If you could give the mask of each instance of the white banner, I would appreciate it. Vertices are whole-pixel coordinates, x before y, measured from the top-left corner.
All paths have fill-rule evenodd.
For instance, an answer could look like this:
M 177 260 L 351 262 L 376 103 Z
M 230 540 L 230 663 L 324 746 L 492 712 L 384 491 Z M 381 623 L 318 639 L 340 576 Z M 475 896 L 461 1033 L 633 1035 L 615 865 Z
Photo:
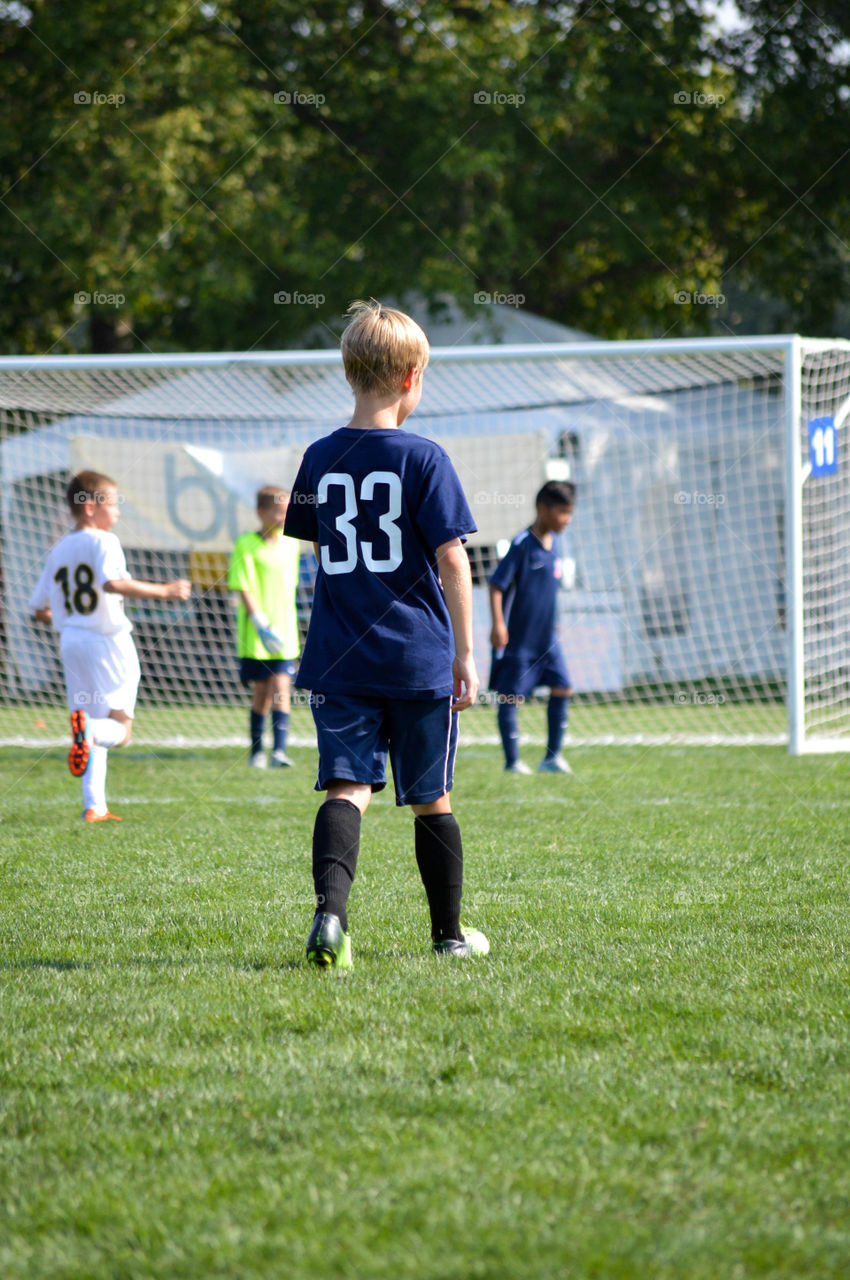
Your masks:
M 223 450 L 184 444 L 142 441 L 134 438 L 105 439 L 79 436 L 71 440 L 71 471 L 94 469 L 115 477 L 121 505 L 121 520 L 116 530 L 124 547 L 169 550 L 231 551 L 237 536 L 256 527 L 255 494 L 264 483 L 291 487 L 300 461 L 301 450 L 286 445 L 260 449 Z

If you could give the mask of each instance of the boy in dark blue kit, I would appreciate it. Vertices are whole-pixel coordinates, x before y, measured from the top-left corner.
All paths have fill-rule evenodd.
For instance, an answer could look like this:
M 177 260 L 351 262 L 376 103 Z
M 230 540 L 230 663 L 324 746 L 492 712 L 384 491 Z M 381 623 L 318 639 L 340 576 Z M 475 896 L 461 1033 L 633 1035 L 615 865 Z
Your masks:
M 505 755 L 505 771 L 529 775 L 531 768 L 519 759 L 518 705 L 539 686 L 549 687 L 547 751 L 538 768 L 540 772 L 571 773 L 570 767 L 560 752 L 567 721 L 570 680 L 556 632 L 557 595 L 562 567 L 553 544 L 555 535 L 562 533 L 571 520 L 575 497 L 575 486 L 570 482 L 549 481 L 536 497 L 537 516 L 533 524 L 515 537 L 508 551 L 489 580 L 492 621 L 491 642 L 494 652 L 489 688 L 499 694 L 498 724 Z
M 460 832 L 449 799 L 457 739 L 457 713 L 475 703 L 478 679 L 472 654 L 471 575 L 464 540 L 476 527 L 454 469 L 442 447 L 399 428 L 419 402 L 429 351 L 426 336 L 409 316 L 374 303 L 356 303 L 341 343 L 345 373 L 357 399 L 351 423 L 307 448 L 291 493 L 284 533 L 313 543 L 319 564 L 312 614 L 296 685 L 309 689 L 319 748 L 318 789 L 328 793 L 316 816 L 313 838 L 313 874 L 317 908 L 307 945 L 307 960 L 321 967 L 351 967 L 347 903 L 358 859 L 361 819 L 374 792 L 384 788 L 387 754 L 391 759 L 397 805 L 410 805 L 415 815 L 415 853 L 428 900 L 434 951 L 464 957 L 486 954 L 490 946 L 482 933 L 460 927 L 463 858 Z

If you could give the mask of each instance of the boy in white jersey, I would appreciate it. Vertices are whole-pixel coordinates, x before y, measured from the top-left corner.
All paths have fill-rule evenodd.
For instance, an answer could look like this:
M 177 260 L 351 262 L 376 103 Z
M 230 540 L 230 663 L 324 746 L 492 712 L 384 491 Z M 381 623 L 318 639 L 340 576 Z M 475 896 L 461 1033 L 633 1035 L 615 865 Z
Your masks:
M 71 773 L 82 780 L 84 821 L 121 820 L 107 810 L 105 791 L 108 748 L 125 745 L 130 739 L 140 672 L 137 653 L 131 635 L 132 625 L 124 612 L 124 597 L 187 600 L 192 586 L 186 579 L 159 584 L 131 579 L 119 540 L 112 530 L 120 515 L 116 483 L 108 476 L 93 471 L 83 471 L 73 477 L 65 494 L 76 527 L 52 548 L 28 605 L 39 621 L 50 623 L 60 632 L 60 648 L 71 720 L 72 742 L 68 760 Z

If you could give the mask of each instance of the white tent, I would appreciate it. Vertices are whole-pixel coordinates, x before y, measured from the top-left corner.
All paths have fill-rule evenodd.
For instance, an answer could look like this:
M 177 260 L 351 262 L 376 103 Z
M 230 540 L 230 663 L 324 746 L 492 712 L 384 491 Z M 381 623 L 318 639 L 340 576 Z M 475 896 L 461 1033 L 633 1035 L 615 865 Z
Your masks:
M 533 497 L 555 464 L 579 484 L 579 503 L 565 546 L 568 566 L 562 603 L 577 687 L 618 688 L 636 681 L 698 678 L 720 669 L 771 680 L 783 671 L 782 594 L 782 406 L 768 390 L 746 389 L 710 370 L 699 381 L 672 358 L 640 366 L 634 361 L 577 360 L 575 345 L 538 359 L 508 348 L 501 359 L 475 360 L 476 352 L 436 351 L 426 375 L 426 394 L 409 427 L 444 443 L 458 468 L 480 529 L 470 543 L 491 549 L 533 518 Z M 306 442 L 348 420 L 352 400 L 337 357 L 324 353 L 276 362 L 271 355 L 251 363 L 219 357 L 206 365 L 146 367 L 137 377 L 113 377 L 107 391 L 88 383 L 74 389 L 61 369 L 10 393 L 31 409 L 58 402 L 84 408 L 0 443 L 8 641 L 36 684 L 44 675 L 32 666 L 32 637 L 25 605 L 42 557 L 64 520 L 61 492 L 69 472 L 87 464 L 116 475 L 125 503 L 120 535 L 127 548 L 228 551 L 236 535 L 253 524 L 253 493 L 260 482 L 290 483 Z

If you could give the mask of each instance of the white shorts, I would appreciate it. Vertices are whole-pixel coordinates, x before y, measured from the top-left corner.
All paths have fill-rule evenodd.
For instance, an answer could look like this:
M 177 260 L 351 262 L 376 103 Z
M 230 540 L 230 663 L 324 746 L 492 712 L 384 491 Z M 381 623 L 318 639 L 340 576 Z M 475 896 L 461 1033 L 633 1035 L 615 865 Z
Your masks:
M 126 631 L 111 635 L 67 625 L 61 631 L 60 650 L 65 678 L 68 710 L 83 709 L 96 718 L 106 717 L 111 710 L 121 711 L 133 718 L 140 677 L 140 665 L 132 635 Z

